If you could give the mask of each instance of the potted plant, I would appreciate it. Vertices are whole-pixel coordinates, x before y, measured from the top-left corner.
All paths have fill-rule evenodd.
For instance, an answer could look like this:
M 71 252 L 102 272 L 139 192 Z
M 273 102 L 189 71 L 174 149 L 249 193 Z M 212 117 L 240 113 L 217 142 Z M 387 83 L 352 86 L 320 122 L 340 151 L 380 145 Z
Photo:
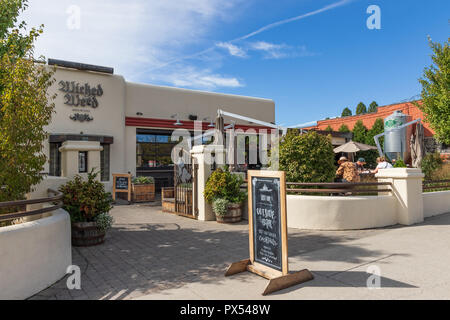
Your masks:
M 71 218 L 72 238 L 72 245 L 77 246 L 90 246 L 100 244 L 104 242 L 106 230 L 110 228 L 113 223 L 113 218 L 108 214 L 112 206 L 112 199 L 110 193 L 105 192 L 103 184 L 96 179 L 98 172 L 96 173 L 92 170 L 88 175 L 85 181 L 80 175 L 76 175 L 74 179 L 61 186 L 59 189 L 63 194 L 63 209 L 69 213 Z
M 227 170 L 223 170 L 218 167 L 211 175 L 208 179 L 205 188 L 204 196 L 208 203 L 212 204 L 213 210 L 216 216 L 217 223 L 231 223 L 241 221 L 242 217 L 242 205 L 247 196 L 245 192 L 241 191 L 241 186 L 244 181 L 242 177 L 231 173 Z
M 132 202 L 140 202 L 155 201 L 155 187 L 154 178 L 150 176 L 141 176 L 132 178 Z

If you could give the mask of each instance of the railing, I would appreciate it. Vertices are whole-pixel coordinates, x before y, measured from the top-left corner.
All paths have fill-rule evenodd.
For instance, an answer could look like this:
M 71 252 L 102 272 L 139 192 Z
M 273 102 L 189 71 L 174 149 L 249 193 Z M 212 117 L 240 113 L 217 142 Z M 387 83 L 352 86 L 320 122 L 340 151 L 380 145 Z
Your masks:
M 57 191 L 48 188 L 48 193 L 54 195 L 49 197 L 45 198 L 26 200 L 11 201 L 5 202 L 0 202 L 0 208 L 8 208 L 21 207 L 27 205 L 43 203 L 50 203 L 59 202 L 48 207 L 26 211 L 21 211 L 12 213 L 4 214 L 0 214 L 0 221 L 3 221 L 16 219 L 35 215 L 53 211 L 62 207 L 63 206 L 62 202 L 63 194 Z
M 287 187 L 286 191 L 289 193 L 318 193 L 323 194 L 323 193 L 343 195 L 362 194 L 370 194 L 382 192 L 391 192 L 391 182 L 370 182 L 348 183 L 308 183 L 286 182 Z M 390 188 L 380 188 L 378 187 L 388 186 Z M 302 187 L 308 187 L 306 188 L 300 188 Z
M 348 183 L 308 183 L 286 182 L 286 193 L 317 193 L 321 194 L 325 193 L 332 194 L 343 194 L 347 195 L 354 194 L 370 194 L 382 192 L 391 192 L 392 182 L 370 182 Z M 241 184 L 241 189 L 246 189 L 248 181 L 246 179 L 242 185 Z M 308 187 L 306 188 L 296 188 L 298 187 Z
M 423 181 L 423 189 L 425 192 L 436 191 L 450 190 L 450 179 L 448 180 L 434 180 Z

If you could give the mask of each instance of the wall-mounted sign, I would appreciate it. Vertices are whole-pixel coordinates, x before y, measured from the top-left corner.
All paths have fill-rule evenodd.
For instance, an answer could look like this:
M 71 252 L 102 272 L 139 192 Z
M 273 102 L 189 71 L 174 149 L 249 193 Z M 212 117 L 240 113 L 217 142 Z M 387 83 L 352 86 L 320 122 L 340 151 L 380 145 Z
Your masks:
M 113 178 L 113 191 L 112 196 L 114 201 L 115 201 L 117 192 L 127 193 L 128 197 L 127 198 L 130 203 L 131 199 L 131 174 L 112 174 Z
M 78 121 L 82 122 L 87 121 L 92 121 L 93 119 L 93 117 L 88 114 L 84 114 L 76 113 L 72 115 L 71 114 L 70 119 L 71 119 L 75 121 Z
M 73 81 L 65 81 L 61 80 L 59 83 L 59 90 L 65 93 L 64 98 L 64 104 L 75 107 L 88 107 L 97 108 L 99 105 L 97 98 L 103 95 L 103 90 L 100 84 L 91 87 L 88 83 L 81 84 L 77 82 Z
M 293 273 L 289 273 L 288 264 L 286 194 L 286 189 L 285 172 L 282 171 L 248 170 L 248 209 L 249 231 L 249 252 L 250 258 L 231 264 L 224 276 L 228 276 L 245 271 L 251 272 L 270 280 L 268 285 L 263 293 L 265 295 L 309 280 L 313 279 L 313 275 L 306 269 Z

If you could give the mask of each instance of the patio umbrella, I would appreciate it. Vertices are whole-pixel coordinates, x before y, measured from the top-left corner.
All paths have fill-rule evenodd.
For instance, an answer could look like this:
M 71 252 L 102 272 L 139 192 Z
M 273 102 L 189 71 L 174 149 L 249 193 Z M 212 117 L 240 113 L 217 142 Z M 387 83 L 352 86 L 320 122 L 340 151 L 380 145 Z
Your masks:
M 347 153 L 354 153 L 359 151 L 376 150 L 378 149 L 374 146 L 369 145 L 352 141 L 351 141 L 333 149 L 334 153 L 338 153 L 342 152 Z

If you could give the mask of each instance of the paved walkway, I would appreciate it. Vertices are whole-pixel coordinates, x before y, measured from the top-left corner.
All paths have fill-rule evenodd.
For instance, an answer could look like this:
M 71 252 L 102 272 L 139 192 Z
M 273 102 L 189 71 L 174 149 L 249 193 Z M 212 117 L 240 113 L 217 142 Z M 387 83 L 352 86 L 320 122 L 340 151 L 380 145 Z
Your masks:
M 450 213 L 429 219 L 424 223 L 409 227 L 398 227 L 382 229 L 350 231 L 309 231 L 289 229 L 289 253 L 290 271 L 307 268 L 313 272 L 315 280 L 264 297 L 260 296 L 268 281 L 249 272 L 225 278 L 223 274 L 228 264 L 248 257 L 248 225 L 244 222 L 233 225 L 225 225 L 214 222 L 202 222 L 161 212 L 159 207 L 141 205 L 115 206 L 112 212 L 116 222 L 103 245 L 85 248 L 73 248 L 73 262 L 82 269 L 81 290 L 67 290 L 65 278 L 30 299 L 263 299 L 366 299 L 437 298 L 450 299 L 450 274 L 448 270 L 450 255 L 448 248 L 450 241 Z M 367 268 L 374 266 L 381 271 L 381 289 L 368 289 L 366 285 L 368 277 Z

